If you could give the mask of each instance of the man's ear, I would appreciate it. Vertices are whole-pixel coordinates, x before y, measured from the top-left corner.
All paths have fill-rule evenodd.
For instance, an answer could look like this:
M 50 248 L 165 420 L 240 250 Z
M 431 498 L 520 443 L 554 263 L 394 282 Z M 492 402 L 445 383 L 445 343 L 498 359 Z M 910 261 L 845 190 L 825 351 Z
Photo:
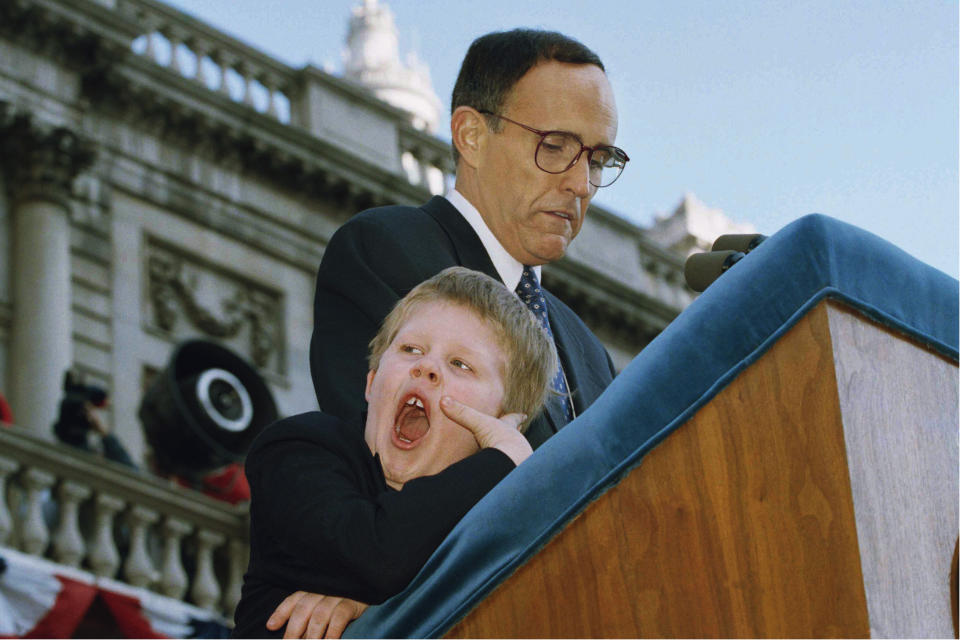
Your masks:
M 368 371 L 366 384 L 365 391 L 365 400 L 369 403 L 370 399 L 370 395 L 372 384 L 375 376 L 376 370 L 372 369 Z
M 468 166 L 475 167 L 481 150 L 487 136 L 488 130 L 486 118 L 472 107 L 466 106 L 460 106 L 453 113 L 451 119 L 451 138 L 462 159 Z

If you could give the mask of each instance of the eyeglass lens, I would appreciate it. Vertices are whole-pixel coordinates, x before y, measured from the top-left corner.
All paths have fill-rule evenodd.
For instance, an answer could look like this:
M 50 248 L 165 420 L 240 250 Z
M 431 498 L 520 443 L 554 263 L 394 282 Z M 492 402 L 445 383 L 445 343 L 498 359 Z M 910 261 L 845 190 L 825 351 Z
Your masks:
M 580 141 L 574 135 L 561 132 L 552 132 L 545 135 L 538 146 L 535 159 L 539 168 L 549 173 L 562 173 L 571 167 L 582 151 L 588 155 L 590 164 L 589 173 L 589 182 L 595 187 L 604 187 L 613 183 L 620 176 L 625 164 L 625 159 L 620 151 L 612 147 L 600 147 L 591 152 L 582 148 Z

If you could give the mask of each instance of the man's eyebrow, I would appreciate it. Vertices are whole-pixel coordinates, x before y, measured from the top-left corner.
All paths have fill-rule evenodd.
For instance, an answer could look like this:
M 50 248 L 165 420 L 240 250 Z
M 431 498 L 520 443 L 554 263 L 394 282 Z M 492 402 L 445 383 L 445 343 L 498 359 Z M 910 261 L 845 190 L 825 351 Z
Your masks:
M 560 133 L 572 136 L 575 139 L 582 145 L 594 148 L 607 147 L 611 147 L 616 146 L 611 143 L 605 141 L 597 143 L 593 145 L 585 145 L 582 136 L 574 132 L 562 129 L 546 129 L 546 133 Z

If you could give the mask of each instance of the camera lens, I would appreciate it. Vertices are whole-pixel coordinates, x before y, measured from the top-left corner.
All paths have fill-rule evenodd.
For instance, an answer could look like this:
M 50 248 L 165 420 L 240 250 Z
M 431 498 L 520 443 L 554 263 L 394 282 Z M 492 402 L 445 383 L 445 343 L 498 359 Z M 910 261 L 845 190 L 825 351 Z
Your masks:
M 203 372 L 197 379 L 195 390 L 203 410 L 212 421 L 220 428 L 233 432 L 243 431 L 251 425 L 253 418 L 253 405 L 248 391 L 237 377 L 224 369 L 212 368 Z
M 232 421 L 241 417 L 242 413 L 242 404 L 240 396 L 236 389 L 227 382 L 221 379 L 212 380 L 208 391 L 213 408 L 226 418 Z

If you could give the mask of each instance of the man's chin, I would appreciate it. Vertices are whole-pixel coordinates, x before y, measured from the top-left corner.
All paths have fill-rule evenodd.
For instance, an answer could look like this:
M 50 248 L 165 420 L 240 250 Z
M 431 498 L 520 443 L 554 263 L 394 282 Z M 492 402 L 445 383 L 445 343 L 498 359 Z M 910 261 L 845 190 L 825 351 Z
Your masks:
M 559 260 L 564 257 L 568 246 L 568 240 L 564 237 L 559 237 L 555 236 L 549 240 L 541 243 L 528 252 L 531 261 L 520 261 L 529 266 L 536 266 L 551 263 Z

